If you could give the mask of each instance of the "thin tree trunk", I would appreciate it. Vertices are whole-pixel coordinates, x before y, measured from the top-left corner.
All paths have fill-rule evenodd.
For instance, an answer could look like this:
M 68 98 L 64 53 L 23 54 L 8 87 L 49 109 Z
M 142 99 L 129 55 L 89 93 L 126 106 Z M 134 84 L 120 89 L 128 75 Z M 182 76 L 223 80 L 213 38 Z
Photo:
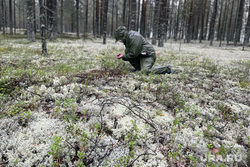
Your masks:
M 87 36 L 88 30 L 88 0 L 86 0 L 85 14 L 85 20 L 84 33 L 84 38 L 88 37 Z
M 64 17 L 64 11 L 63 13 L 64 4 L 63 0 L 61 0 L 61 15 L 60 28 L 60 34 L 63 35 L 63 27 L 64 21 L 63 23 Z
M 10 35 L 13 35 L 13 22 L 12 17 L 13 19 L 12 12 L 12 0 L 9 0 L 9 25 L 10 31 Z
M 177 9 L 178 13 L 177 11 L 176 21 L 174 33 L 174 38 L 176 41 L 178 37 L 179 27 L 179 20 L 181 8 L 180 10 L 181 2 L 181 0 L 179 0 L 178 7 L 178 11 Z
M 5 21 L 5 11 L 4 0 L 2 0 L 1 4 L 2 8 L 2 21 L 3 31 L 3 35 L 5 35 L 5 26 L 6 28 Z
M 190 4 L 189 18 L 187 30 L 187 42 L 188 44 L 191 40 L 192 34 L 192 24 L 191 26 L 192 22 L 193 12 L 193 8 L 194 0 L 192 0 Z
M 237 42 L 241 41 L 240 40 L 242 25 L 243 16 L 244 12 L 244 8 L 245 0 L 240 0 L 239 8 L 238 13 L 236 27 L 235 37 L 234 42 L 234 46 L 237 46 Z
M 16 9 L 15 4 L 16 6 L 16 1 L 14 0 L 14 9 L 13 7 L 14 11 L 14 34 L 16 34 Z
M 222 21 L 223 7 L 224 0 L 221 0 L 220 11 L 219 21 L 217 29 L 217 35 L 218 33 L 217 38 L 217 40 L 221 40 L 222 37 L 221 30 L 222 25 L 221 27 Z
M 95 1 L 94 0 L 92 1 L 93 3 L 93 23 L 92 21 L 93 25 L 93 35 L 96 40 L 96 30 L 97 32 L 96 27 L 96 18 L 95 13 L 96 13 L 95 9 L 96 9 Z
M 33 10 L 34 8 L 34 32 L 36 35 L 36 9 L 35 2 L 36 4 L 35 0 L 34 0 L 33 4 L 34 6 Z
M 119 28 L 118 27 L 118 3 L 117 1 L 115 7 L 116 5 L 116 24 L 115 29 Z
M 131 15 L 130 19 L 131 17 L 130 22 L 130 30 L 134 30 L 135 32 L 136 28 L 136 11 L 137 5 L 136 4 L 136 0 L 131 0 L 131 6 L 130 4 L 131 8 Z
M 167 9 L 167 2 L 164 0 L 162 0 L 160 6 L 160 10 L 159 25 L 159 36 L 158 47 L 164 47 L 164 40 L 165 36 L 166 24 L 165 17 Z
M 214 3 L 214 9 L 213 14 L 211 20 L 211 34 L 210 38 L 211 36 L 210 42 L 210 46 L 214 45 L 213 44 L 215 29 L 215 24 L 217 12 L 217 8 L 218 0 L 215 0 Z
M 245 46 L 249 43 L 250 33 L 250 5 L 248 8 L 248 19 L 246 25 L 245 31 L 245 35 L 244 39 L 243 46 L 242 50 L 244 50 Z
M 139 18 L 140 14 L 140 9 L 141 7 L 140 3 L 141 5 L 140 0 L 138 0 L 138 4 L 137 17 L 138 15 L 137 20 L 137 26 L 136 30 L 139 31 L 140 25 L 140 16 Z M 158 18 L 157 17 L 157 19 L 158 19 Z
M 45 22 L 45 18 L 44 5 L 43 0 L 39 0 L 40 14 L 40 31 L 42 42 L 42 53 L 43 55 L 47 55 L 47 51 L 46 40 L 46 34 L 45 30 L 46 30 Z
M 231 14 L 230 15 L 228 27 L 227 32 L 227 46 L 229 43 L 229 41 L 231 41 L 232 27 L 232 20 L 233 14 L 234 0 L 232 0 Z
M 146 38 L 146 29 L 145 31 L 146 27 L 146 5 L 147 1 L 143 0 L 142 6 L 141 17 L 140 33 L 140 34 Z
M 34 4 L 33 6 L 34 1 L 32 0 L 27 0 L 27 28 L 28 40 L 32 42 L 36 41 L 35 40 L 34 27 L 34 8 L 33 10 Z
M 200 42 L 201 44 L 202 40 L 204 40 L 204 30 L 205 16 L 206 12 L 207 0 L 205 0 L 204 6 L 203 9 L 202 18 L 201 22 L 200 37 Z
M 124 0 L 123 3 L 123 11 L 122 22 L 125 27 L 126 21 L 126 0 Z
M 208 32 L 208 26 L 209 18 L 211 7 L 211 0 L 208 0 L 208 3 L 206 15 L 206 21 L 205 26 L 204 30 L 205 28 L 204 33 L 205 33 L 204 36 L 205 34 L 204 39 L 207 39 L 207 36 L 209 40 L 208 34 L 207 30 Z
M 96 34 L 99 35 L 99 31 L 100 33 L 99 28 L 99 0 L 96 0 L 96 18 L 95 16 L 96 20 Z
M 103 20 L 104 16 L 103 18 L 104 12 L 104 0 L 101 0 L 101 4 L 100 13 L 100 39 L 102 37 L 103 33 Z
M 79 0 L 76 0 L 76 26 L 77 34 L 77 38 L 79 38 L 80 37 L 79 32 Z
M 102 11 L 104 11 L 103 15 L 104 13 L 103 18 L 103 44 L 106 44 L 106 40 L 107 30 L 107 21 L 108 7 L 108 1 L 110 0 L 105 0 L 104 5 L 104 10 Z
M 159 16 L 159 0 L 155 0 L 154 16 L 153 31 L 152 44 L 155 45 L 156 45 L 157 38 L 158 34 L 158 24 L 159 18 L 158 20 Z
M 111 21 L 112 19 L 111 24 L 111 36 L 113 36 L 114 32 L 114 16 L 115 4 L 114 0 L 113 0 L 112 5 L 112 17 Z

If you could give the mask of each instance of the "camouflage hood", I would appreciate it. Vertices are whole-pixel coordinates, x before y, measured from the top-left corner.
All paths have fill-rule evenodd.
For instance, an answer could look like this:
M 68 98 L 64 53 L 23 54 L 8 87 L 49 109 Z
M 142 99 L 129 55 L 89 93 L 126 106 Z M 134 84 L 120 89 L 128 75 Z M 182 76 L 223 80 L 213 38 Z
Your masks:
M 127 28 L 125 26 L 121 26 L 116 29 L 115 36 L 116 42 L 120 40 L 124 40 L 123 39 L 125 36 L 127 32 Z

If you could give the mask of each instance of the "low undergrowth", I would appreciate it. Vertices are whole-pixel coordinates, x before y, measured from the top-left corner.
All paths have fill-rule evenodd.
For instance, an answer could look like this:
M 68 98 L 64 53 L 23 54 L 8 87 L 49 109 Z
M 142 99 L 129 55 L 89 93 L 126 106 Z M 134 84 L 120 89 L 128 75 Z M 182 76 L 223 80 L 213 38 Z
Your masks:
M 169 75 L 160 75 L 136 73 L 131 73 L 130 65 L 126 62 L 115 59 L 115 54 L 123 51 L 119 46 L 104 46 L 98 44 L 93 48 L 99 48 L 94 51 L 90 47 L 94 43 L 88 43 L 84 46 L 78 45 L 79 41 L 71 41 L 59 39 L 48 45 L 50 54 L 46 56 L 39 55 L 38 46 L 29 48 L 25 42 L 18 47 L 9 47 L 8 43 L 0 47 L 1 52 L 0 57 L 0 115 L 2 132 L 0 138 L 3 142 L 0 146 L 0 163 L 9 166 L 21 166 L 25 165 L 42 166 L 143 166 L 147 165 L 152 166 L 244 166 L 247 162 L 247 151 L 250 145 L 249 140 L 249 101 L 248 96 L 250 92 L 249 61 L 232 62 L 229 66 L 219 66 L 214 60 L 208 59 L 199 60 L 198 56 L 182 56 L 174 52 L 162 52 L 158 57 L 156 64 L 171 63 L 176 73 Z M 21 147 L 24 143 L 28 145 L 23 152 L 18 152 L 14 149 Z M 40 130 L 47 127 L 42 121 L 52 123 L 46 131 Z M 36 122 L 41 123 L 44 127 L 37 126 Z M 60 46 L 60 42 L 70 46 Z M 14 140 L 10 143 L 6 140 Z

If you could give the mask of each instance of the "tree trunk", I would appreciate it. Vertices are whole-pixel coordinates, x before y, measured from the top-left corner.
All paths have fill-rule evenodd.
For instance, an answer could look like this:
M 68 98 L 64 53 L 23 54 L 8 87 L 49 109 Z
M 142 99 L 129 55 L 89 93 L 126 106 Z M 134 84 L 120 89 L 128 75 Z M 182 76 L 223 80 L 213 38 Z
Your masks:
M 95 5 L 96 7 L 95 2 L 94 0 L 92 1 L 93 3 L 93 23 L 92 21 L 93 25 L 93 35 L 96 40 L 96 30 L 97 32 L 96 25 L 96 16 L 95 15 L 96 11 L 94 10 L 96 9 Z
M 156 45 L 156 42 L 158 34 L 158 24 L 159 18 L 158 20 L 159 16 L 159 0 L 155 0 L 154 16 L 153 31 L 152 44 L 155 45 Z
M 9 25 L 10 31 L 10 35 L 13 35 L 13 23 L 12 16 L 13 18 L 12 13 L 12 0 L 9 0 Z
M 166 22 L 165 18 L 167 9 L 167 2 L 165 0 L 161 0 L 160 6 L 160 10 L 159 25 L 159 36 L 158 43 L 158 47 L 164 47 L 165 29 L 166 31 Z
M 204 40 L 204 30 L 205 16 L 206 12 L 207 0 L 205 0 L 205 2 L 203 8 L 202 18 L 201 22 L 200 37 L 200 42 L 201 44 L 202 40 Z
M 112 15 L 111 28 L 111 36 L 113 36 L 114 32 L 114 16 L 115 4 L 114 0 L 113 0 L 112 5 Z
M 142 5 L 141 18 L 140 33 L 140 34 L 146 38 L 146 5 L 147 1 L 143 0 Z
M 52 23 L 54 23 L 53 16 L 53 5 L 52 1 L 54 0 L 47 0 L 47 20 L 48 34 L 48 38 L 51 42 L 53 39 L 53 30 L 54 28 L 53 29 L 54 24 Z
M 36 27 L 36 9 L 35 2 L 36 4 L 35 0 L 34 1 L 33 3 L 34 7 L 33 6 L 34 11 L 33 14 L 34 12 L 34 32 L 36 35 L 36 30 L 37 32 Z
M 210 39 L 211 37 L 210 42 L 210 46 L 214 45 L 213 44 L 215 29 L 215 24 L 217 12 L 217 8 L 218 0 L 215 0 L 214 3 L 214 9 L 211 20 L 211 34 Z
M 103 44 L 106 44 L 106 40 L 107 30 L 107 21 L 108 7 L 108 1 L 110 0 L 105 0 L 104 4 L 104 8 L 103 12 L 104 10 L 103 17 Z
M 123 3 L 123 14 L 122 19 L 124 27 L 126 24 L 126 0 L 124 0 Z
M 227 32 L 227 45 L 229 44 L 229 40 L 230 42 L 232 38 L 231 39 L 232 34 L 231 36 L 232 32 L 232 20 L 233 14 L 234 0 L 232 0 L 231 14 L 230 15 L 228 27 Z
M 116 5 L 116 24 L 115 29 L 119 28 L 118 27 L 118 4 L 117 1 L 115 7 Z
M 245 46 L 249 43 L 250 33 L 250 5 L 248 8 L 248 18 L 245 29 L 245 34 L 243 46 L 242 50 L 244 50 Z
M 76 0 L 76 26 L 77 34 L 77 38 L 79 38 L 80 37 L 79 32 L 79 0 Z
M 88 37 L 87 36 L 88 30 L 88 0 L 86 0 L 85 14 L 85 20 L 84 33 L 84 38 Z
M 194 0 L 192 0 L 190 4 L 189 17 L 189 19 L 187 29 L 187 42 L 188 44 L 191 40 L 192 34 L 192 22 L 193 12 L 193 8 Z
M 136 4 L 136 0 L 131 0 L 131 6 L 130 4 L 131 8 L 131 12 L 130 23 L 130 30 L 134 30 L 135 32 L 136 28 L 136 11 L 137 5 Z
M 16 6 L 16 0 L 14 0 L 14 9 L 13 7 L 14 11 L 14 34 L 16 34 L 16 9 L 15 4 Z
M 1 4 L 2 10 L 2 19 L 1 17 L 2 21 L 3 31 L 3 35 L 5 35 L 5 26 L 6 28 L 5 21 L 5 9 L 4 0 L 2 0 Z
M 217 35 L 218 33 L 217 38 L 217 40 L 221 40 L 222 36 L 221 32 L 221 28 L 223 25 L 221 27 L 222 21 L 223 7 L 224 0 L 221 0 L 220 11 L 219 21 L 217 29 Z
M 34 4 L 33 5 L 34 1 L 32 0 L 27 0 L 27 28 L 28 40 L 32 42 L 36 41 L 35 40 L 34 27 L 34 8 L 33 10 Z
M 240 40 L 242 26 L 242 22 L 243 18 L 244 8 L 245 0 L 240 0 L 239 8 L 238 13 L 236 25 L 236 28 L 234 42 L 234 46 L 237 46 L 237 42 L 241 41 Z
M 46 39 L 46 34 L 45 29 L 46 31 L 45 20 L 45 15 L 44 8 L 44 4 L 43 0 L 39 0 L 40 14 L 40 31 L 42 42 L 42 53 L 43 55 L 47 55 Z
M 206 18 L 204 30 L 204 39 L 210 38 L 208 36 L 208 31 L 207 33 L 208 29 L 208 26 L 209 18 L 211 7 L 211 0 L 208 0 L 207 12 L 206 13 Z
M 60 34 L 63 35 L 63 27 L 64 21 L 63 23 L 64 18 L 64 14 L 63 10 L 64 8 L 64 4 L 63 0 L 61 0 L 61 15 L 60 28 Z
M 176 21 L 174 32 L 174 39 L 177 40 L 179 31 L 179 20 L 180 14 L 181 8 L 180 10 L 181 4 L 181 0 L 179 0 L 177 12 Z
M 96 0 L 96 35 L 99 35 L 99 0 Z
M 103 34 L 103 21 L 104 15 L 103 17 L 104 13 L 104 0 L 101 0 L 101 4 L 100 13 L 100 39 Z
M 140 10 L 141 6 L 140 3 L 141 5 L 140 0 L 138 0 L 138 4 L 137 17 L 138 15 L 137 20 L 137 28 L 136 29 L 138 33 L 140 26 L 140 16 L 139 18 L 140 14 Z M 158 19 L 158 18 L 157 17 L 157 19 Z

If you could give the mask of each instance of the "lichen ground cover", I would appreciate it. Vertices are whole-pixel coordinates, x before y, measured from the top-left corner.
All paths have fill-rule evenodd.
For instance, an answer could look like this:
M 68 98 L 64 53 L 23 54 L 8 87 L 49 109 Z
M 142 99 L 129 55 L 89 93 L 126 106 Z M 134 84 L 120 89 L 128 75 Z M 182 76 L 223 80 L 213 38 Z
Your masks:
M 108 39 L 106 45 L 102 45 L 102 40 L 63 39 L 59 38 L 52 42 L 47 42 L 48 56 L 41 55 L 41 41 L 31 43 L 21 38 L 1 38 L 0 46 L 0 166 L 7 166 L 130 166 L 245 166 L 249 165 L 250 111 L 250 51 L 249 46 L 245 51 L 241 51 L 241 47 L 224 46 L 220 47 L 212 46 L 205 42 L 188 44 L 171 41 L 166 42 L 163 48 L 155 47 L 157 57 L 156 66 L 169 65 L 173 67 L 174 73 L 163 75 L 132 73 L 129 63 L 115 58 L 116 53 L 124 52 L 124 46 L 120 43 L 115 43 L 113 39 Z

